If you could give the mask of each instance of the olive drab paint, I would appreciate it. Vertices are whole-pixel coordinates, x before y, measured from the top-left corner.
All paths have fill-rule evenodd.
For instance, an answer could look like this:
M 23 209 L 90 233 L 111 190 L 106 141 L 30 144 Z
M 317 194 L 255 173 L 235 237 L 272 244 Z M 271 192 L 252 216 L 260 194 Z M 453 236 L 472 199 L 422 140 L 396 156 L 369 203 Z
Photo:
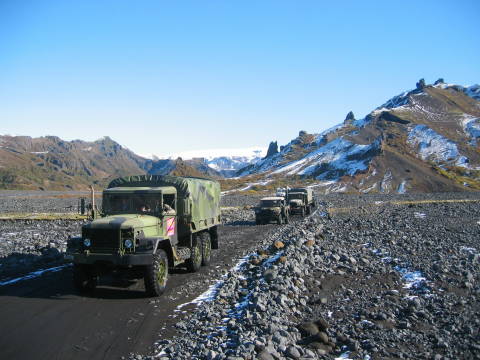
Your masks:
M 118 187 L 154 187 L 173 186 L 177 191 L 177 229 L 180 236 L 204 230 L 216 225 L 220 224 L 220 184 L 216 181 L 202 178 L 192 177 L 181 177 L 166 175 L 138 175 L 119 178 L 112 181 L 107 187 L 107 189 Z

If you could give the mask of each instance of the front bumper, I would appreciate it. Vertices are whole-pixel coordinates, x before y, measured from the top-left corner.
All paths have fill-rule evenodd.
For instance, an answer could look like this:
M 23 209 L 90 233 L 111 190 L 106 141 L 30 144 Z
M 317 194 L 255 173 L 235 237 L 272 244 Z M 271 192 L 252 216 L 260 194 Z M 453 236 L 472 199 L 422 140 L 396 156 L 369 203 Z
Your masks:
M 84 253 L 67 253 L 64 258 L 71 261 L 76 264 L 85 264 L 106 263 L 114 265 L 122 266 L 126 266 L 147 265 L 152 264 L 153 258 L 153 254 L 133 254 L 119 255 L 91 253 L 88 254 Z

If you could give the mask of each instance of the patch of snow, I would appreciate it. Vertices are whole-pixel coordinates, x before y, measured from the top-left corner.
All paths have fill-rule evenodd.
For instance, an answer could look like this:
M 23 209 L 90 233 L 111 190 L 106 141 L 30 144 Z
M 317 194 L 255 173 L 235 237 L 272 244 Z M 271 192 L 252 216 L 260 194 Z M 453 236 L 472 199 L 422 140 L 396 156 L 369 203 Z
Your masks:
M 475 84 L 465 88 L 464 89 L 465 94 L 472 98 L 476 100 L 480 100 L 480 85 L 476 84 Z
M 317 135 L 316 136 L 316 144 L 319 145 L 327 135 L 333 133 L 337 131 L 345 126 L 343 123 L 341 123 L 334 126 L 323 131 Z
M 308 154 L 303 158 L 288 164 L 277 169 L 274 173 L 281 173 L 286 172 L 290 175 L 296 174 L 301 175 L 310 175 L 319 170 L 323 165 L 326 171 L 321 171 L 320 175 L 316 177 L 320 180 L 329 180 L 331 173 L 339 170 L 349 175 L 354 175 L 356 172 L 364 170 L 368 167 L 369 157 L 367 156 L 363 159 L 357 159 L 363 157 L 369 151 L 377 147 L 380 144 L 376 141 L 368 145 L 355 144 L 340 137 L 336 139 Z
M 427 293 L 429 292 L 427 280 L 420 271 L 413 271 L 403 268 L 399 266 L 395 266 L 394 269 L 400 273 L 402 277 L 405 282 L 404 289 L 406 289 L 421 293 Z
M 92 149 L 92 147 L 88 147 L 81 150 L 85 151 L 91 151 Z
M 253 255 L 253 253 L 245 256 L 238 260 L 237 262 L 226 274 L 222 275 L 221 279 L 217 280 L 214 284 L 210 285 L 208 289 L 190 302 L 185 303 L 178 305 L 175 311 L 179 311 L 184 307 L 190 304 L 198 305 L 204 302 L 210 302 L 215 300 L 217 294 L 219 289 L 224 283 L 224 281 L 230 272 L 237 272 L 241 270 L 243 266 L 247 263 L 248 259 Z
M 63 265 L 55 267 L 45 269 L 41 269 L 30 273 L 24 276 L 12 279 L 6 280 L 0 282 L 0 286 L 3 286 L 12 284 L 17 282 L 35 278 L 39 277 L 46 273 L 55 272 L 57 272 L 63 270 L 63 269 L 71 266 L 71 264 L 65 264 L 67 265 Z
M 479 254 L 478 253 L 477 249 L 476 249 L 472 247 L 467 247 L 463 246 L 459 249 L 462 251 L 467 252 L 473 255 Z
M 350 354 L 350 351 L 346 351 L 346 352 L 340 354 L 338 357 L 334 358 L 334 360 L 353 360 L 349 358 Z
M 392 178 L 392 174 L 390 170 L 389 170 L 385 172 L 384 176 L 380 185 L 380 188 L 382 193 L 386 193 L 390 191 L 391 189 Z
M 187 160 L 197 158 L 204 158 L 208 160 L 212 160 L 216 158 L 227 157 L 239 157 L 251 159 L 256 158 L 263 157 L 266 155 L 267 149 L 266 147 L 254 146 L 253 147 L 241 148 L 223 148 L 213 149 L 193 150 L 187 151 L 171 154 L 166 154 L 156 157 L 163 159 L 175 159 L 180 157 L 184 160 Z
M 471 140 L 469 145 L 475 146 L 477 145 L 477 141 L 476 139 L 480 137 L 480 118 L 467 114 L 463 114 L 461 120 L 462 125 L 466 134 L 468 135 Z
M 272 181 L 273 180 L 263 180 L 265 181 L 261 181 L 252 183 L 248 183 L 245 187 L 237 189 L 230 190 L 222 192 L 221 191 L 221 195 L 226 195 L 230 193 L 240 191 L 244 191 L 248 190 L 254 186 L 257 185 L 262 185 L 262 186 L 266 185 Z
M 45 154 L 50 153 L 48 151 L 45 151 L 41 152 L 29 152 L 32 154 Z
M 361 119 L 356 119 L 353 123 L 353 125 L 359 128 L 363 127 L 371 121 L 369 119 L 368 121 L 366 117 Z
M 415 150 L 418 150 L 418 156 L 423 160 L 432 160 L 438 162 L 453 162 L 460 166 L 468 163 L 468 159 L 466 157 L 460 156 L 457 146 L 454 142 L 444 137 L 425 125 L 416 125 L 409 133 L 407 140 L 407 143 L 411 145 Z
M 370 187 L 363 189 L 359 190 L 363 193 L 368 193 L 376 189 L 377 187 L 377 182 L 373 183 Z
M 397 189 L 397 192 L 400 194 L 405 194 L 406 192 L 406 180 L 403 180 L 399 185 Z
M 414 212 L 414 217 L 417 218 L 422 219 L 426 217 L 426 214 L 424 213 L 418 212 Z
M 401 106 L 407 105 L 409 100 L 409 91 L 405 91 L 405 92 L 390 99 L 385 103 L 376 109 L 375 111 L 383 111 L 388 110 L 393 108 L 397 108 Z

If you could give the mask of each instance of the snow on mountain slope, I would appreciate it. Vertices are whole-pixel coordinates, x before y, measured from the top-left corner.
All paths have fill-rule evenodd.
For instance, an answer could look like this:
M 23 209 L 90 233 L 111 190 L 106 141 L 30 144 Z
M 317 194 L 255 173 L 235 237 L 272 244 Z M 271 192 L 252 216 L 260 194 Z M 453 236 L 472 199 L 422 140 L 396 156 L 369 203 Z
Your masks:
M 239 171 L 238 176 L 263 175 L 265 179 L 276 179 L 284 181 L 288 177 L 316 179 L 320 182 L 318 186 L 326 192 L 339 191 L 380 192 L 435 191 L 450 191 L 463 190 L 466 186 L 480 189 L 480 174 L 476 174 L 480 166 L 480 154 L 476 143 L 480 135 L 480 105 L 478 98 L 480 87 L 475 85 L 468 87 L 446 84 L 440 79 L 433 85 L 428 85 L 422 80 L 417 83 L 416 89 L 404 92 L 390 99 L 358 121 L 350 112 L 343 123 L 317 134 L 307 134 L 301 131 L 299 136 L 281 148 L 279 152 L 261 160 Z
M 465 166 L 469 160 L 464 156 L 460 156 L 457 145 L 452 141 L 437 133 L 425 125 L 416 125 L 410 132 L 407 139 L 407 143 L 411 145 L 416 150 L 418 150 L 419 157 L 423 160 L 431 160 L 437 162 L 452 163 L 461 166 Z
M 188 164 L 192 165 L 202 172 L 199 166 L 206 166 L 225 177 L 231 177 L 235 176 L 238 170 L 248 165 L 256 162 L 262 159 L 266 153 L 266 147 L 248 147 L 250 148 L 227 149 L 212 149 L 189 151 L 179 153 L 163 157 L 152 155 L 153 161 L 156 167 L 155 173 L 169 173 L 173 168 L 174 160 L 180 158 Z
M 362 145 L 353 143 L 340 137 L 317 149 L 299 160 L 292 162 L 272 172 L 276 174 L 287 172 L 287 175 L 294 175 L 311 176 L 317 174 L 316 179 L 323 180 L 336 179 L 340 176 L 347 175 L 354 175 L 356 172 L 366 170 L 371 157 L 369 153 L 373 155 L 379 146 L 380 142 L 378 139 L 369 145 Z

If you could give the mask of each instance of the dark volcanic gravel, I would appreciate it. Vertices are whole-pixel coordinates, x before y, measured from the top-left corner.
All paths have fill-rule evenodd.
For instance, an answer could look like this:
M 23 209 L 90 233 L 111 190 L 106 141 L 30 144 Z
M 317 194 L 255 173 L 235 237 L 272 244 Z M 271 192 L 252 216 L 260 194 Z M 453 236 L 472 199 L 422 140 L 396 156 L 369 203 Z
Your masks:
M 0 280 L 16 276 L 41 268 L 51 267 L 63 263 L 63 253 L 66 248 L 66 243 L 69 236 L 79 235 L 82 221 L 64 220 L 0 220 Z
M 282 227 L 265 239 L 251 255 L 224 278 L 214 293 L 214 300 L 201 303 L 196 311 L 177 323 L 179 336 L 169 339 L 159 339 L 155 356 L 160 359 L 332 359 L 337 357 L 356 359 L 480 359 L 479 316 L 479 260 L 480 210 L 477 193 L 441 194 L 416 195 L 409 198 L 416 203 L 393 203 L 389 201 L 406 201 L 409 197 L 332 195 L 321 199 L 325 207 L 304 221 Z M 443 200 L 466 199 L 473 202 L 443 202 Z M 143 359 L 139 354 L 131 358 Z
M 79 200 L 81 198 L 85 198 L 88 204 L 90 201 L 90 195 L 86 192 L 76 192 L 72 191 L 68 192 L 52 191 L 24 191 L 4 190 L 0 192 L 0 213 L 32 213 L 53 212 L 57 213 L 78 212 Z M 95 200 L 101 203 L 101 199 L 99 198 Z

